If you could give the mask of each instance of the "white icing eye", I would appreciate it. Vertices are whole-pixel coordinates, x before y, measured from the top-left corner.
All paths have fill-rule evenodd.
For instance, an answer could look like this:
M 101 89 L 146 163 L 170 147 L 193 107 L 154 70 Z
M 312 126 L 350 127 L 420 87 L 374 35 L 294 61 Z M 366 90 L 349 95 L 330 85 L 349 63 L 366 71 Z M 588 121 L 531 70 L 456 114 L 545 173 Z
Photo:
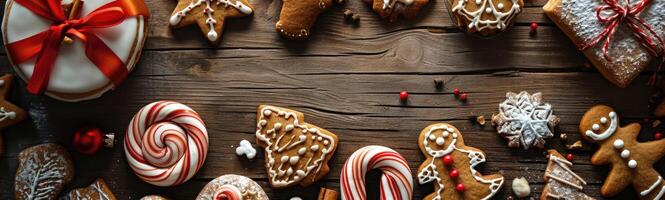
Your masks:
M 602 117 L 600 120 L 600 121 L 602 124 L 606 124 L 608 121 L 609 120 L 605 117 Z
M 624 141 L 620 139 L 616 139 L 618 140 L 615 140 L 613 144 L 614 148 L 619 149 L 623 148 L 624 146 Z
M 498 9 L 503 9 L 504 8 L 504 4 L 502 3 L 498 3 L 497 6 Z
M 428 138 L 430 139 L 428 140 L 435 141 L 436 138 L 437 137 L 432 134 L 430 134 Z
M 440 146 L 444 145 L 445 140 L 443 139 L 445 138 L 439 137 L 436 139 L 436 144 Z
M 623 150 L 620 155 L 622 158 L 627 159 L 630 155 L 630 151 L 628 150 Z
M 601 127 L 597 124 L 593 124 L 592 126 L 592 130 L 594 131 L 598 131 L 600 128 Z
M 637 162 L 634 160 L 630 160 L 628 163 L 628 167 L 633 169 L 637 167 Z
M 448 137 L 450 133 L 448 131 L 444 131 L 442 135 L 444 136 L 442 137 Z
M 263 111 L 264 116 L 268 117 L 269 116 L 273 113 L 272 112 L 271 110 L 266 110 L 268 109 L 264 110 L 264 113 Z

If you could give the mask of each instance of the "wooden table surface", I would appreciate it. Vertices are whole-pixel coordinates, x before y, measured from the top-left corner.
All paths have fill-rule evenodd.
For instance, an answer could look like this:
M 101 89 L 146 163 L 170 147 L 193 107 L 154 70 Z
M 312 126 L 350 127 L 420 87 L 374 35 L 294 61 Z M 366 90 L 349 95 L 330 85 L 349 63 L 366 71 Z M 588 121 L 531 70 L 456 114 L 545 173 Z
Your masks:
M 495 199 L 503 199 L 512 194 L 510 187 L 513 178 L 525 176 L 532 186 L 533 197 L 540 197 L 546 163 L 542 150 L 534 149 L 528 151 L 509 149 L 491 126 L 475 126 L 468 117 L 482 115 L 488 118 L 498 110 L 498 105 L 509 91 L 542 92 L 561 120 L 553 139 L 548 140 L 547 147 L 575 155 L 573 170 L 590 183 L 583 191 L 596 197 L 609 168 L 590 165 L 589 159 L 596 146 L 586 143 L 583 150 L 569 151 L 558 137 L 560 133 L 570 133 L 572 140 L 579 139 L 577 128 L 580 117 L 590 106 L 600 103 L 611 105 L 618 111 L 623 123 L 640 121 L 649 114 L 646 82 L 651 72 L 644 73 L 625 89 L 613 86 L 598 73 L 568 39 L 541 11 L 546 0 L 525 1 L 525 8 L 509 31 L 493 39 L 481 39 L 459 32 L 452 23 L 443 0 L 433 1 L 412 21 L 401 20 L 393 24 L 380 20 L 370 7 L 359 0 L 351 0 L 320 16 L 313 29 L 310 40 L 290 41 L 280 38 L 274 29 L 281 5 L 279 0 L 250 0 L 256 9 L 253 16 L 227 21 L 222 44 L 217 47 L 210 46 L 196 26 L 170 31 L 167 26 L 168 18 L 176 4 L 176 0 L 146 0 L 151 12 L 149 36 L 140 63 L 120 87 L 95 100 L 76 103 L 65 103 L 47 97 L 29 95 L 25 89 L 25 82 L 19 80 L 11 93 L 11 100 L 27 110 L 30 119 L 3 131 L 7 149 L 0 159 L 0 199 L 13 199 L 13 178 L 18 162 L 16 155 L 23 149 L 40 143 L 53 142 L 65 145 L 75 160 L 77 173 L 74 181 L 65 190 L 86 186 L 97 177 L 103 177 L 119 199 L 136 199 L 149 194 L 160 194 L 176 199 L 193 199 L 208 181 L 223 174 L 241 174 L 252 178 L 261 184 L 272 199 L 288 199 L 294 195 L 313 200 L 322 186 L 339 190 L 339 175 L 346 158 L 357 149 L 366 145 L 379 144 L 394 148 L 407 159 L 414 173 L 424 158 L 417 148 L 416 139 L 421 130 L 431 123 L 448 122 L 462 130 L 467 145 L 483 149 L 488 161 L 478 169 L 485 174 L 500 172 L 506 177 L 506 183 Z M 121 139 L 132 116 L 144 105 L 157 100 L 174 100 L 188 105 L 199 112 L 207 125 L 210 139 L 210 147 L 205 165 L 193 179 L 177 187 L 163 188 L 150 185 L 137 178 L 127 164 L 121 144 L 92 156 L 79 155 L 71 147 L 71 134 L 84 123 L 95 123 L 114 133 Z M 330 163 L 332 172 L 321 181 L 311 187 L 276 190 L 268 189 L 262 149 L 256 159 L 250 160 L 235 155 L 235 148 L 242 139 L 254 141 L 256 109 L 260 103 L 287 107 L 303 112 L 307 121 L 337 134 L 341 143 Z M 342 12 L 347 7 L 362 16 L 358 26 L 345 23 Z M 369 174 L 370 199 L 378 199 L 377 172 Z M 415 185 L 415 199 L 420 199 L 433 190 L 431 185 Z M 453 87 L 469 93 L 469 103 L 458 102 L 452 94 Z M 2 73 L 13 73 L 3 50 L 0 60 Z M 410 95 L 407 105 L 399 104 L 398 92 L 408 90 Z M 437 91 L 432 82 L 437 78 L 445 80 L 445 90 Z M 529 26 L 532 21 L 539 24 L 537 36 L 529 36 Z M 634 190 L 628 189 L 617 198 L 635 198 Z M 653 130 L 642 130 L 641 140 L 653 138 Z M 665 162 L 656 165 L 661 172 L 665 170 Z

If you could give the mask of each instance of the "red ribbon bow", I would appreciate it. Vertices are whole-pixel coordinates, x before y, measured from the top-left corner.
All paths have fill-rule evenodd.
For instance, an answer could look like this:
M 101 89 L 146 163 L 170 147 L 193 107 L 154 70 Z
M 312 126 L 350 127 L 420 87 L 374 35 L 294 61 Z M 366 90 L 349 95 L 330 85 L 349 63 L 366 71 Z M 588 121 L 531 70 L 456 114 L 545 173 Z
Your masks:
M 96 65 L 105 76 L 110 79 L 114 86 L 118 85 L 127 77 L 128 71 L 121 59 L 95 34 L 95 29 L 112 27 L 121 23 L 128 17 L 140 15 L 146 17 L 150 16 L 143 1 L 122 0 L 114 1 L 99 8 L 82 18 L 67 19 L 59 0 L 13 0 L 31 11 L 35 14 L 52 21 L 52 25 L 46 30 L 30 37 L 8 44 L 7 48 L 11 55 L 12 61 L 16 64 L 22 63 L 31 59 L 37 57 L 32 76 L 27 87 L 29 92 L 36 94 L 43 93 L 49 82 L 50 76 L 62 42 L 65 36 L 80 39 L 85 45 L 85 53 L 89 60 Z
M 617 0 L 602 0 L 606 5 L 597 6 L 596 13 L 597 17 L 600 22 L 608 24 L 602 32 L 588 43 L 582 45 L 578 48 L 582 51 L 589 49 L 598 43 L 601 39 L 605 38 L 605 42 L 603 46 L 603 52 L 606 60 L 611 61 L 608 51 L 609 45 L 616 30 L 619 25 L 625 22 L 632 31 L 633 34 L 647 50 L 652 56 L 657 57 L 659 54 L 659 46 L 662 50 L 665 45 L 662 39 L 657 34 L 650 25 L 640 18 L 638 16 L 646 7 L 649 3 L 649 0 L 642 0 L 634 5 L 631 5 L 631 0 L 625 0 L 625 5 L 620 5 Z M 653 39 L 655 37 L 658 43 Z

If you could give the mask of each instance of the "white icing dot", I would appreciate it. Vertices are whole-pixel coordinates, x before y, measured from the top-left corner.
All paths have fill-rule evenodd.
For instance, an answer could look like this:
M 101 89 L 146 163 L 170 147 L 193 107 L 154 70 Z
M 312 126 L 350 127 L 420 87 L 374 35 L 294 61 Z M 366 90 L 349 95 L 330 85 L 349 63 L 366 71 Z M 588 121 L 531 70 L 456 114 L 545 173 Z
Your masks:
M 630 151 L 628 150 L 623 150 L 620 155 L 621 155 L 622 158 L 627 159 L 630 155 Z
M 313 133 L 317 133 L 318 131 L 318 129 L 312 128 L 310 128 L 309 131 Z
M 444 136 L 442 137 L 448 137 L 450 133 L 448 131 L 444 131 L 442 135 Z
M 428 140 L 435 141 L 436 140 L 436 136 L 432 134 L 430 134 L 428 138 L 430 139 Z
M 289 161 L 290 164 L 292 165 L 296 165 L 298 162 L 300 158 L 299 156 L 292 156 Z
M 307 133 L 307 129 L 302 129 L 302 133 Z
M 608 120 L 606 117 L 602 117 L 600 120 L 600 121 L 602 124 L 606 124 Z
M 319 147 L 319 145 L 314 145 L 310 147 L 312 151 L 318 151 Z
M 296 173 L 298 176 L 302 177 L 306 176 L 305 172 L 302 170 L 297 170 Z
M 498 3 L 497 6 L 498 9 L 503 9 L 504 8 L 504 4 L 502 3 Z
M 287 156 L 282 156 L 281 158 L 281 162 L 284 163 L 286 163 L 289 159 L 289 157 Z
M 307 137 L 306 135 L 300 135 L 299 138 L 300 141 L 305 141 Z
M 323 143 L 323 144 L 327 146 L 329 143 L 329 141 L 328 140 L 324 140 Z
M 171 16 L 169 21 L 170 25 L 172 25 L 173 26 L 178 24 L 181 20 L 181 16 L 178 14 L 173 15 Z
M 628 163 L 628 167 L 630 168 L 634 168 L 633 169 L 637 167 L 637 162 L 634 160 L 630 160 Z
M 489 7 L 488 6 L 485 10 L 485 11 L 487 14 L 491 14 L 492 13 L 492 9 Z
M 285 127 L 285 131 L 288 132 L 292 131 L 294 128 L 295 127 L 291 124 L 287 124 Z
M 616 116 L 616 113 L 614 112 L 610 112 L 609 115 L 612 119 L 613 118 Z
M 624 141 L 620 139 L 616 139 L 618 140 L 615 140 L 613 144 L 614 148 L 619 149 L 623 148 L 624 146 Z
M 264 116 L 268 117 L 269 116 L 273 113 L 272 112 L 271 110 L 266 110 L 268 109 L 264 110 L 264 113 L 263 111 Z
M 275 123 L 273 128 L 276 130 L 279 130 L 281 127 L 282 126 L 281 123 Z
M 444 145 L 445 140 L 444 139 L 443 137 L 438 137 L 436 140 L 436 144 L 440 146 Z
M 289 176 L 293 174 L 293 170 L 290 166 L 287 170 L 286 174 L 288 175 L 286 176 Z
M 453 133 L 453 137 L 455 140 L 458 136 L 456 133 Z
M 317 139 L 318 141 L 322 141 L 323 138 L 320 136 L 318 136 Z
M 482 3 L 481 0 L 476 0 L 475 3 L 479 5 Z
M 304 155 L 306 153 L 306 149 L 307 148 L 303 147 L 299 149 L 298 152 L 299 155 Z
M 592 126 L 592 130 L 594 131 L 598 131 L 600 128 L 601 127 L 597 124 L 593 124 Z

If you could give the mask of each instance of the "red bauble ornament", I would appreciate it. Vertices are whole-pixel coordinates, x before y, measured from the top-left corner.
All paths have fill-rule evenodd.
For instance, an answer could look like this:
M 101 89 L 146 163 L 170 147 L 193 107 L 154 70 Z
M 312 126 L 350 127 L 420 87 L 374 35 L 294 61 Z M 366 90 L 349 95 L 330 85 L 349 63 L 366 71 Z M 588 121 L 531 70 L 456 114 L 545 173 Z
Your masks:
M 662 133 L 658 132 L 654 135 L 654 137 L 657 141 L 658 140 L 662 139 L 662 135 L 663 137 Z
M 566 159 L 569 161 L 573 161 L 573 154 L 570 154 L 570 153 L 566 155 Z
M 402 91 L 399 96 L 400 100 L 404 102 L 405 101 L 407 100 L 409 95 L 407 91 Z
M 75 132 L 74 134 L 72 143 L 74 147 L 78 152 L 83 154 L 90 155 L 94 154 L 99 151 L 104 144 L 104 132 L 100 128 L 92 126 L 84 126 Z
M 538 25 L 537 23 L 533 22 L 532 22 L 530 26 L 531 30 L 530 28 L 530 32 L 532 32 L 532 33 L 536 31 L 537 31 Z
M 454 168 L 451 172 L 450 170 L 449 176 L 454 179 L 458 178 L 459 176 L 459 171 L 455 169 Z
M 443 157 L 442 160 L 443 164 L 446 165 L 452 165 L 454 162 L 453 157 L 449 155 L 447 155 Z
M 455 190 L 458 192 L 464 192 L 465 188 L 465 186 L 461 183 L 460 183 L 456 185 Z
M 460 90 L 456 88 L 453 90 L 453 94 L 456 96 L 458 96 L 460 94 Z
M 466 102 L 468 97 L 468 94 L 467 93 L 464 93 L 460 94 L 460 99 L 461 101 Z

